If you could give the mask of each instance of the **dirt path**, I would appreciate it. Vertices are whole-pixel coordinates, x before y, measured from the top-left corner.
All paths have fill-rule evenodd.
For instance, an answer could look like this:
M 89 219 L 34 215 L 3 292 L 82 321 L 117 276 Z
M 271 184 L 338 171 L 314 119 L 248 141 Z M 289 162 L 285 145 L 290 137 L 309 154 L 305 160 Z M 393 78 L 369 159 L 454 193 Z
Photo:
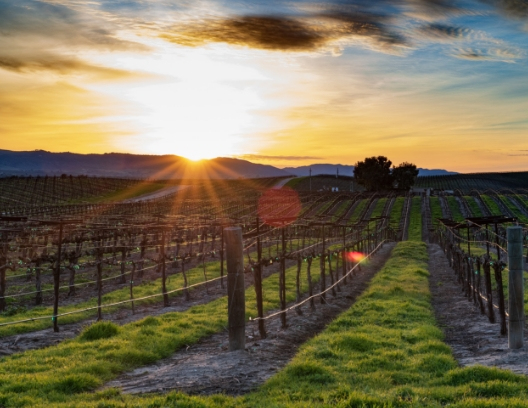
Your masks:
M 136 197 L 128 199 L 123 200 L 122 203 L 134 203 L 142 201 L 151 200 L 161 198 L 175 193 L 179 191 L 191 187 L 187 185 L 183 185 L 180 186 L 165 187 L 159 190 Z
M 509 350 L 507 336 L 500 336 L 500 328 L 498 323 L 490 323 L 487 316 L 481 314 L 478 308 L 463 295 L 461 286 L 457 283 L 455 273 L 449 264 L 441 248 L 435 244 L 430 244 L 429 249 L 430 288 L 432 295 L 432 302 L 436 317 L 445 334 L 445 341 L 453 350 L 453 354 L 461 366 L 468 366 L 478 364 L 508 369 L 518 373 L 528 374 L 528 353 L 526 348 L 519 350 Z M 525 329 L 525 340 L 527 334 Z
M 178 390 L 191 394 L 207 394 L 224 393 L 230 395 L 240 395 L 248 392 L 260 385 L 288 363 L 296 353 L 300 345 L 323 330 L 327 324 L 340 313 L 348 309 L 365 289 L 371 279 L 381 268 L 389 257 L 394 244 L 386 244 L 366 266 L 342 288 L 335 298 L 328 294 L 326 305 L 322 305 L 317 298 L 315 312 L 310 312 L 308 304 L 303 305 L 303 316 L 290 311 L 287 316 L 288 328 L 282 329 L 278 318 L 266 320 L 267 339 L 260 339 L 256 323 L 250 323 L 246 330 L 246 350 L 242 351 L 228 352 L 228 332 L 218 333 L 191 346 L 175 352 L 173 356 L 149 366 L 142 367 L 123 375 L 107 384 L 104 388 L 115 387 L 120 388 L 123 392 L 137 394 L 153 392 L 163 392 Z
M 283 179 L 276 183 L 272 188 L 273 189 L 280 189 L 287 184 L 287 183 L 297 177 L 291 177 L 289 178 Z

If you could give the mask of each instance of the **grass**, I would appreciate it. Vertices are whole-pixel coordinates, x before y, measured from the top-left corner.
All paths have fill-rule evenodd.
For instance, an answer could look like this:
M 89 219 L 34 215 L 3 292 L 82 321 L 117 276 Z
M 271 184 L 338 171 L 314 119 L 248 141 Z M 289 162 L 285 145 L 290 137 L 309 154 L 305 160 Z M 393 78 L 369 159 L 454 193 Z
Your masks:
M 297 177 L 288 181 L 285 186 L 290 188 L 295 189 L 296 186 L 305 179 L 307 178 L 305 177 Z
M 361 199 L 351 215 L 348 221 L 348 223 L 355 223 L 359 221 L 359 218 L 366 206 L 369 200 L 367 199 Z
M 422 241 L 422 218 L 421 207 L 422 201 L 421 197 L 413 197 L 411 205 L 410 220 L 408 230 L 408 241 Z
M 525 407 L 528 394 L 528 378 L 503 370 L 478 366 L 458 368 L 449 348 L 443 341 L 442 331 L 437 327 L 430 304 L 426 247 L 424 243 L 408 241 L 397 244 L 391 258 L 373 280 L 370 286 L 354 305 L 330 324 L 325 331 L 303 345 L 292 361 L 282 370 L 254 392 L 242 397 L 233 398 L 222 395 L 205 397 L 191 396 L 176 392 L 163 395 L 130 396 L 120 394 L 118 390 L 109 390 L 92 394 L 83 393 L 64 399 L 62 406 L 109 407 L 204 407 L 327 407 L 455 407 Z M 143 331 L 158 330 L 153 322 L 149 321 L 141 324 Z
M 489 196 L 485 195 L 481 195 L 482 199 L 490 210 L 492 215 L 502 215 L 502 212 L 499 207 L 497 203 Z
M 146 182 L 146 181 L 139 184 L 107 193 L 99 196 L 84 197 L 80 199 L 72 200 L 69 203 L 73 204 L 78 203 L 101 203 L 114 202 L 141 196 L 141 195 L 157 191 L 167 186 L 167 184 L 163 182 Z
M 464 197 L 471 211 L 472 215 L 472 217 L 480 217 L 482 216 L 482 212 L 479 206 L 475 200 L 474 197 L 470 196 L 466 196 Z
M 431 210 L 432 224 L 436 227 L 439 223 L 438 219 L 443 217 L 441 205 L 438 197 L 430 197 L 430 206 Z
M 501 197 L 504 204 L 514 215 L 519 221 L 524 223 L 528 222 L 528 217 L 525 216 L 517 207 L 517 206 L 512 203 L 507 196 L 503 195 Z
M 392 208 L 390 216 L 390 224 L 393 229 L 398 229 L 401 218 L 402 213 L 405 200 L 405 197 L 397 197 Z
M 446 197 L 446 198 L 453 217 L 454 221 L 459 222 L 463 221 L 465 219 L 461 213 L 459 204 L 455 197 L 451 196 Z
M 332 216 L 332 222 L 336 222 L 338 218 L 342 216 L 345 212 L 347 208 L 348 208 L 350 204 L 350 200 L 345 200 L 339 205 L 337 209 Z

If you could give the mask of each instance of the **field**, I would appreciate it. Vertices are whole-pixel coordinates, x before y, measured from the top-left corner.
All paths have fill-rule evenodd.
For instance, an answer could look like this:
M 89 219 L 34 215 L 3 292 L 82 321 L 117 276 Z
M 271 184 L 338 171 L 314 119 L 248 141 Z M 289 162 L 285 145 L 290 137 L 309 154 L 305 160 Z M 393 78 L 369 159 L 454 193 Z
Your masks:
M 166 182 L 132 180 L 60 177 L 47 179 L 15 178 L 0 180 L 0 353 L 0 404 L 4 406 L 293 406 L 521 406 L 528 391 L 528 379 L 510 371 L 482 367 L 462 368 L 454 357 L 459 352 L 455 343 L 446 344 L 434 310 L 442 300 L 442 291 L 429 292 L 430 265 L 448 259 L 452 267 L 451 281 L 460 286 L 448 296 L 466 296 L 466 303 L 483 314 L 471 315 L 467 312 L 452 319 L 497 321 L 491 326 L 499 339 L 504 325 L 508 300 L 507 272 L 496 258 L 507 259 L 505 228 L 516 221 L 493 225 L 465 221 L 469 218 L 500 215 L 523 222 L 528 219 L 527 191 L 492 188 L 467 191 L 457 188 L 434 195 L 355 192 L 350 180 L 326 177 L 307 179 L 293 179 L 288 188 L 272 189 L 279 179 L 212 181 L 181 180 Z M 241 226 L 243 242 L 246 337 L 246 351 L 229 353 L 226 327 L 228 323 L 226 227 Z M 466 274 L 464 259 L 469 259 L 475 274 Z M 159 191 L 159 198 L 141 198 Z M 177 369 L 167 361 L 178 360 Z M 170 380 L 162 381 L 164 371 Z

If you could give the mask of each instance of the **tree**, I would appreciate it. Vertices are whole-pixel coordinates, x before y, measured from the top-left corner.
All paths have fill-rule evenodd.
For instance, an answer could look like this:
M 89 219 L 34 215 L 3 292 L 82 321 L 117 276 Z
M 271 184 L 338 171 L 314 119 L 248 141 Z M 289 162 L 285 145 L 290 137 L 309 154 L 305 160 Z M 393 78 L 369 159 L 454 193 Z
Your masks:
M 355 181 L 359 184 L 363 186 L 369 191 L 376 191 L 392 189 L 393 179 L 391 172 L 391 168 L 392 162 L 385 156 L 374 157 L 365 158 L 364 161 L 359 161 L 355 164 L 354 175 Z
M 397 189 L 404 190 L 408 190 L 414 185 L 416 177 L 418 176 L 419 171 L 415 165 L 407 162 L 402 162 L 399 166 L 392 168 L 392 175 Z

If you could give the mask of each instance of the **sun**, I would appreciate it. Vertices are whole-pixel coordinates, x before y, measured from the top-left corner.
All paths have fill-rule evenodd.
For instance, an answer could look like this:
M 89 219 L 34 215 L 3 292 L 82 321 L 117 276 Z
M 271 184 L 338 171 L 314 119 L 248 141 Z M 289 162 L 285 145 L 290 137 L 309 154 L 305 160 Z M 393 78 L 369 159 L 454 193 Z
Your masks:
M 263 79 L 259 70 L 240 61 L 236 63 L 224 57 L 221 61 L 197 50 L 180 50 L 180 55 L 176 56 L 173 47 L 170 52 L 162 53 L 157 61 L 152 59 L 144 68 L 155 74 L 155 80 L 124 89 L 120 96 L 135 106 L 135 115 L 128 124 L 134 134 L 140 135 L 140 141 L 128 148 L 140 152 L 154 154 L 173 154 L 195 161 L 217 157 L 230 157 L 250 149 L 251 135 L 263 129 L 268 118 L 258 113 L 267 109 L 266 102 L 257 85 L 262 83 Z M 143 61 L 132 61 L 128 64 L 142 67 Z

